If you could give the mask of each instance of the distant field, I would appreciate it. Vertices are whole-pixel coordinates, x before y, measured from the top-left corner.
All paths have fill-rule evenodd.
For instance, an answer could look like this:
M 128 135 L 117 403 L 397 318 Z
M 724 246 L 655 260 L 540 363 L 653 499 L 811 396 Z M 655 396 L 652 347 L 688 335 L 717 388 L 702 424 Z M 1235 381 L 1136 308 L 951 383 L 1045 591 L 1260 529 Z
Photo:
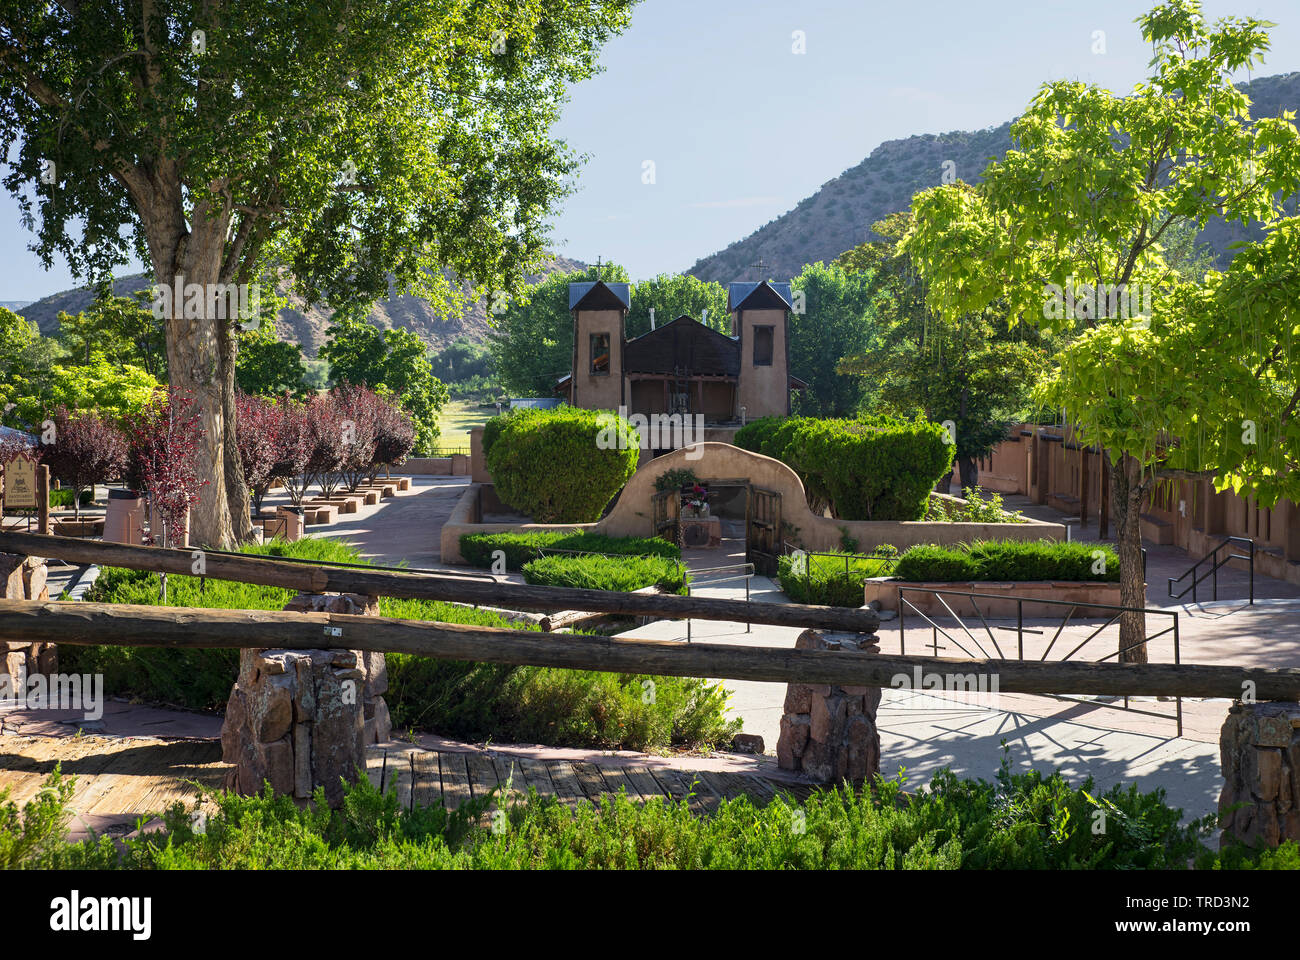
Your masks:
M 474 401 L 450 401 L 443 408 L 439 416 L 440 436 L 437 444 L 446 447 L 469 447 L 469 429 L 482 424 L 496 412 L 494 405 L 481 406 Z

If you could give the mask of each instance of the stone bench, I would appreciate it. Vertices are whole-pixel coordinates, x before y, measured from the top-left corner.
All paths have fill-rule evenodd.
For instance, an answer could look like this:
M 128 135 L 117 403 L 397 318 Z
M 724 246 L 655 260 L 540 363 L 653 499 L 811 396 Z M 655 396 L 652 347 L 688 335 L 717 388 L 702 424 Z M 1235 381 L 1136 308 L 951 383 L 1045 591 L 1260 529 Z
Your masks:
M 308 525 L 331 524 L 337 519 L 338 511 L 337 507 L 333 505 L 310 505 L 304 504 L 304 522 Z

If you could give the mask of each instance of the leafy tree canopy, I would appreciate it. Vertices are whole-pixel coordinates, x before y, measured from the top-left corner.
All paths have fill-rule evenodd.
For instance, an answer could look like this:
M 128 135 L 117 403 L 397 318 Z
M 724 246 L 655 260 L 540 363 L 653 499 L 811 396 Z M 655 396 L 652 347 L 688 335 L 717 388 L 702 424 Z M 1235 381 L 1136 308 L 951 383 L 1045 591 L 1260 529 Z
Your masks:
M 425 344 L 414 334 L 402 328 L 382 330 L 364 319 L 368 305 L 353 311 L 340 311 L 328 331 L 329 341 L 321 347 L 320 356 L 330 363 L 330 376 L 337 383 L 386 389 L 412 417 L 416 431 L 415 453 L 422 454 L 434 448 L 439 435 L 438 412 L 448 399 L 447 387 L 434 376 Z

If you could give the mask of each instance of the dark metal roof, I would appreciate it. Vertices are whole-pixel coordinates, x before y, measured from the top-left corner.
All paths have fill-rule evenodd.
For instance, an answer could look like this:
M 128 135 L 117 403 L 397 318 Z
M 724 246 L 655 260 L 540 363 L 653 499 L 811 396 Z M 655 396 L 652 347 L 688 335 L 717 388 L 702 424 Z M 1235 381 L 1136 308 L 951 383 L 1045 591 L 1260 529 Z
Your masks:
M 627 309 L 630 305 L 630 283 L 606 283 L 602 281 L 569 283 L 569 310 L 575 309 L 580 305 L 585 309 Z
M 738 341 L 714 330 L 687 316 L 683 316 L 627 342 L 624 347 L 624 371 L 629 374 L 640 373 L 738 376 L 740 368 L 739 346 Z
M 791 284 L 787 282 L 764 281 L 758 282 L 733 282 L 728 285 L 728 310 L 733 311 L 737 309 L 783 308 L 788 310 L 792 308 L 792 299 Z

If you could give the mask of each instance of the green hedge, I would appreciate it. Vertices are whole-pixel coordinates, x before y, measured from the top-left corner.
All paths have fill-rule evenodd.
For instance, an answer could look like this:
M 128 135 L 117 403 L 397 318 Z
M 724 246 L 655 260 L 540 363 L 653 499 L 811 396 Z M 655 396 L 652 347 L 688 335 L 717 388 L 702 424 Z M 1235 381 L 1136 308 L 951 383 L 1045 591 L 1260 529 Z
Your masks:
M 1073 788 L 1060 774 L 1008 773 L 1005 766 L 994 782 L 959 778 L 943 769 L 927 788 L 903 796 L 900 781 L 878 781 L 875 787 L 814 789 L 803 803 L 783 793 L 762 807 L 741 796 L 722 800 L 714 811 L 693 814 L 687 800 L 652 799 L 640 804 L 621 794 L 599 804 L 568 805 L 532 792 L 527 803 L 505 801 L 496 793 L 465 801 L 453 812 L 439 805 L 400 807 L 395 786 L 382 796 L 365 776 L 347 787 L 343 807 L 330 811 L 321 794 L 306 808 L 289 797 L 218 795 L 201 833 L 184 803 L 162 812 L 162 831 L 115 840 L 107 836 L 72 844 L 65 840 L 74 785 L 56 770 L 38 796 L 22 810 L 0 798 L 0 869 L 309 869 L 629 869 L 1072 870 L 1298 869 L 1300 852 L 1292 840 L 1273 850 L 1253 851 L 1237 845 L 1215 850 L 1211 817 L 1181 827 L 1180 812 L 1165 803 L 1163 790 L 1141 793 L 1134 784 L 1097 793 L 1090 779 Z M 486 814 L 494 808 L 506 813 L 502 825 Z M 1103 812 L 1106 830 L 1093 829 Z
M 1007 540 L 1003 541 L 980 541 L 973 544 L 945 547 L 924 545 L 909 548 L 899 560 L 892 575 L 902 580 L 913 582 L 994 581 L 1118 581 L 1120 568 L 1117 555 L 1110 545 L 1084 542 L 1028 541 Z M 1099 559 L 1093 554 L 1101 550 L 1104 572 L 1094 572 Z
M 385 696 L 397 732 L 417 727 L 460 739 L 534 743 L 607 749 L 662 749 L 674 744 L 709 746 L 730 741 L 741 721 L 726 718 L 726 691 L 720 685 L 694 679 L 432 659 L 388 652 L 386 659 L 390 687 Z M 223 708 L 239 669 L 237 650 L 65 645 L 60 650 L 60 666 L 70 673 L 103 673 L 108 694 L 213 711 Z M 281 610 L 295 593 L 285 589 L 209 579 L 202 594 L 198 577 L 168 575 L 169 605 L 234 609 Z M 424 600 L 380 598 L 380 613 L 389 617 L 521 629 L 520 625 L 474 607 Z M 159 575 L 105 567 L 86 599 L 101 602 L 159 604 Z M 247 553 L 362 563 L 356 550 L 337 540 L 309 537 L 290 543 L 279 541 L 246 549 Z M 653 680 L 657 696 L 645 703 L 645 680 Z
M 490 419 L 484 441 L 486 461 L 499 499 L 542 523 L 588 522 L 596 520 L 635 471 L 639 456 L 639 433 L 625 420 L 607 412 L 564 406 L 547 410 L 514 411 L 509 417 Z
M 527 562 L 522 568 L 525 579 L 530 584 L 600 590 L 630 591 L 658 585 L 665 591 L 684 595 L 689 577 L 684 567 L 671 559 L 655 556 L 631 556 L 615 558 L 588 555 L 584 556 L 547 556 Z
M 782 460 L 799 475 L 812 501 L 829 503 L 834 517 L 843 520 L 919 520 L 925 515 L 929 494 L 939 479 L 952 471 L 953 448 L 943 427 L 923 420 L 906 421 L 883 417 L 848 420 L 795 417 L 782 419 L 762 418 L 736 432 L 736 445 Z
M 460 536 L 460 549 L 465 562 L 476 567 L 491 568 L 493 551 L 500 550 L 505 554 L 507 570 L 519 571 L 525 563 L 540 556 L 542 549 L 612 554 L 643 555 L 680 558 L 681 552 L 678 546 L 660 538 L 614 537 L 590 533 L 569 533 L 532 531 L 521 533 L 468 534 Z
M 863 583 L 866 578 L 888 575 L 888 561 L 838 553 L 825 555 L 807 555 L 803 557 L 803 574 L 795 571 L 795 559 L 791 554 L 779 557 L 778 567 L 781 589 L 794 603 L 844 607 L 861 607 L 864 603 L 864 590 Z M 846 570 L 845 556 L 849 557 Z
M 74 503 L 74 490 L 69 487 L 48 490 L 48 503 L 51 508 L 71 507 Z M 79 500 L 82 506 L 90 504 L 93 498 L 93 491 L 88 489 L 82 491 Z

